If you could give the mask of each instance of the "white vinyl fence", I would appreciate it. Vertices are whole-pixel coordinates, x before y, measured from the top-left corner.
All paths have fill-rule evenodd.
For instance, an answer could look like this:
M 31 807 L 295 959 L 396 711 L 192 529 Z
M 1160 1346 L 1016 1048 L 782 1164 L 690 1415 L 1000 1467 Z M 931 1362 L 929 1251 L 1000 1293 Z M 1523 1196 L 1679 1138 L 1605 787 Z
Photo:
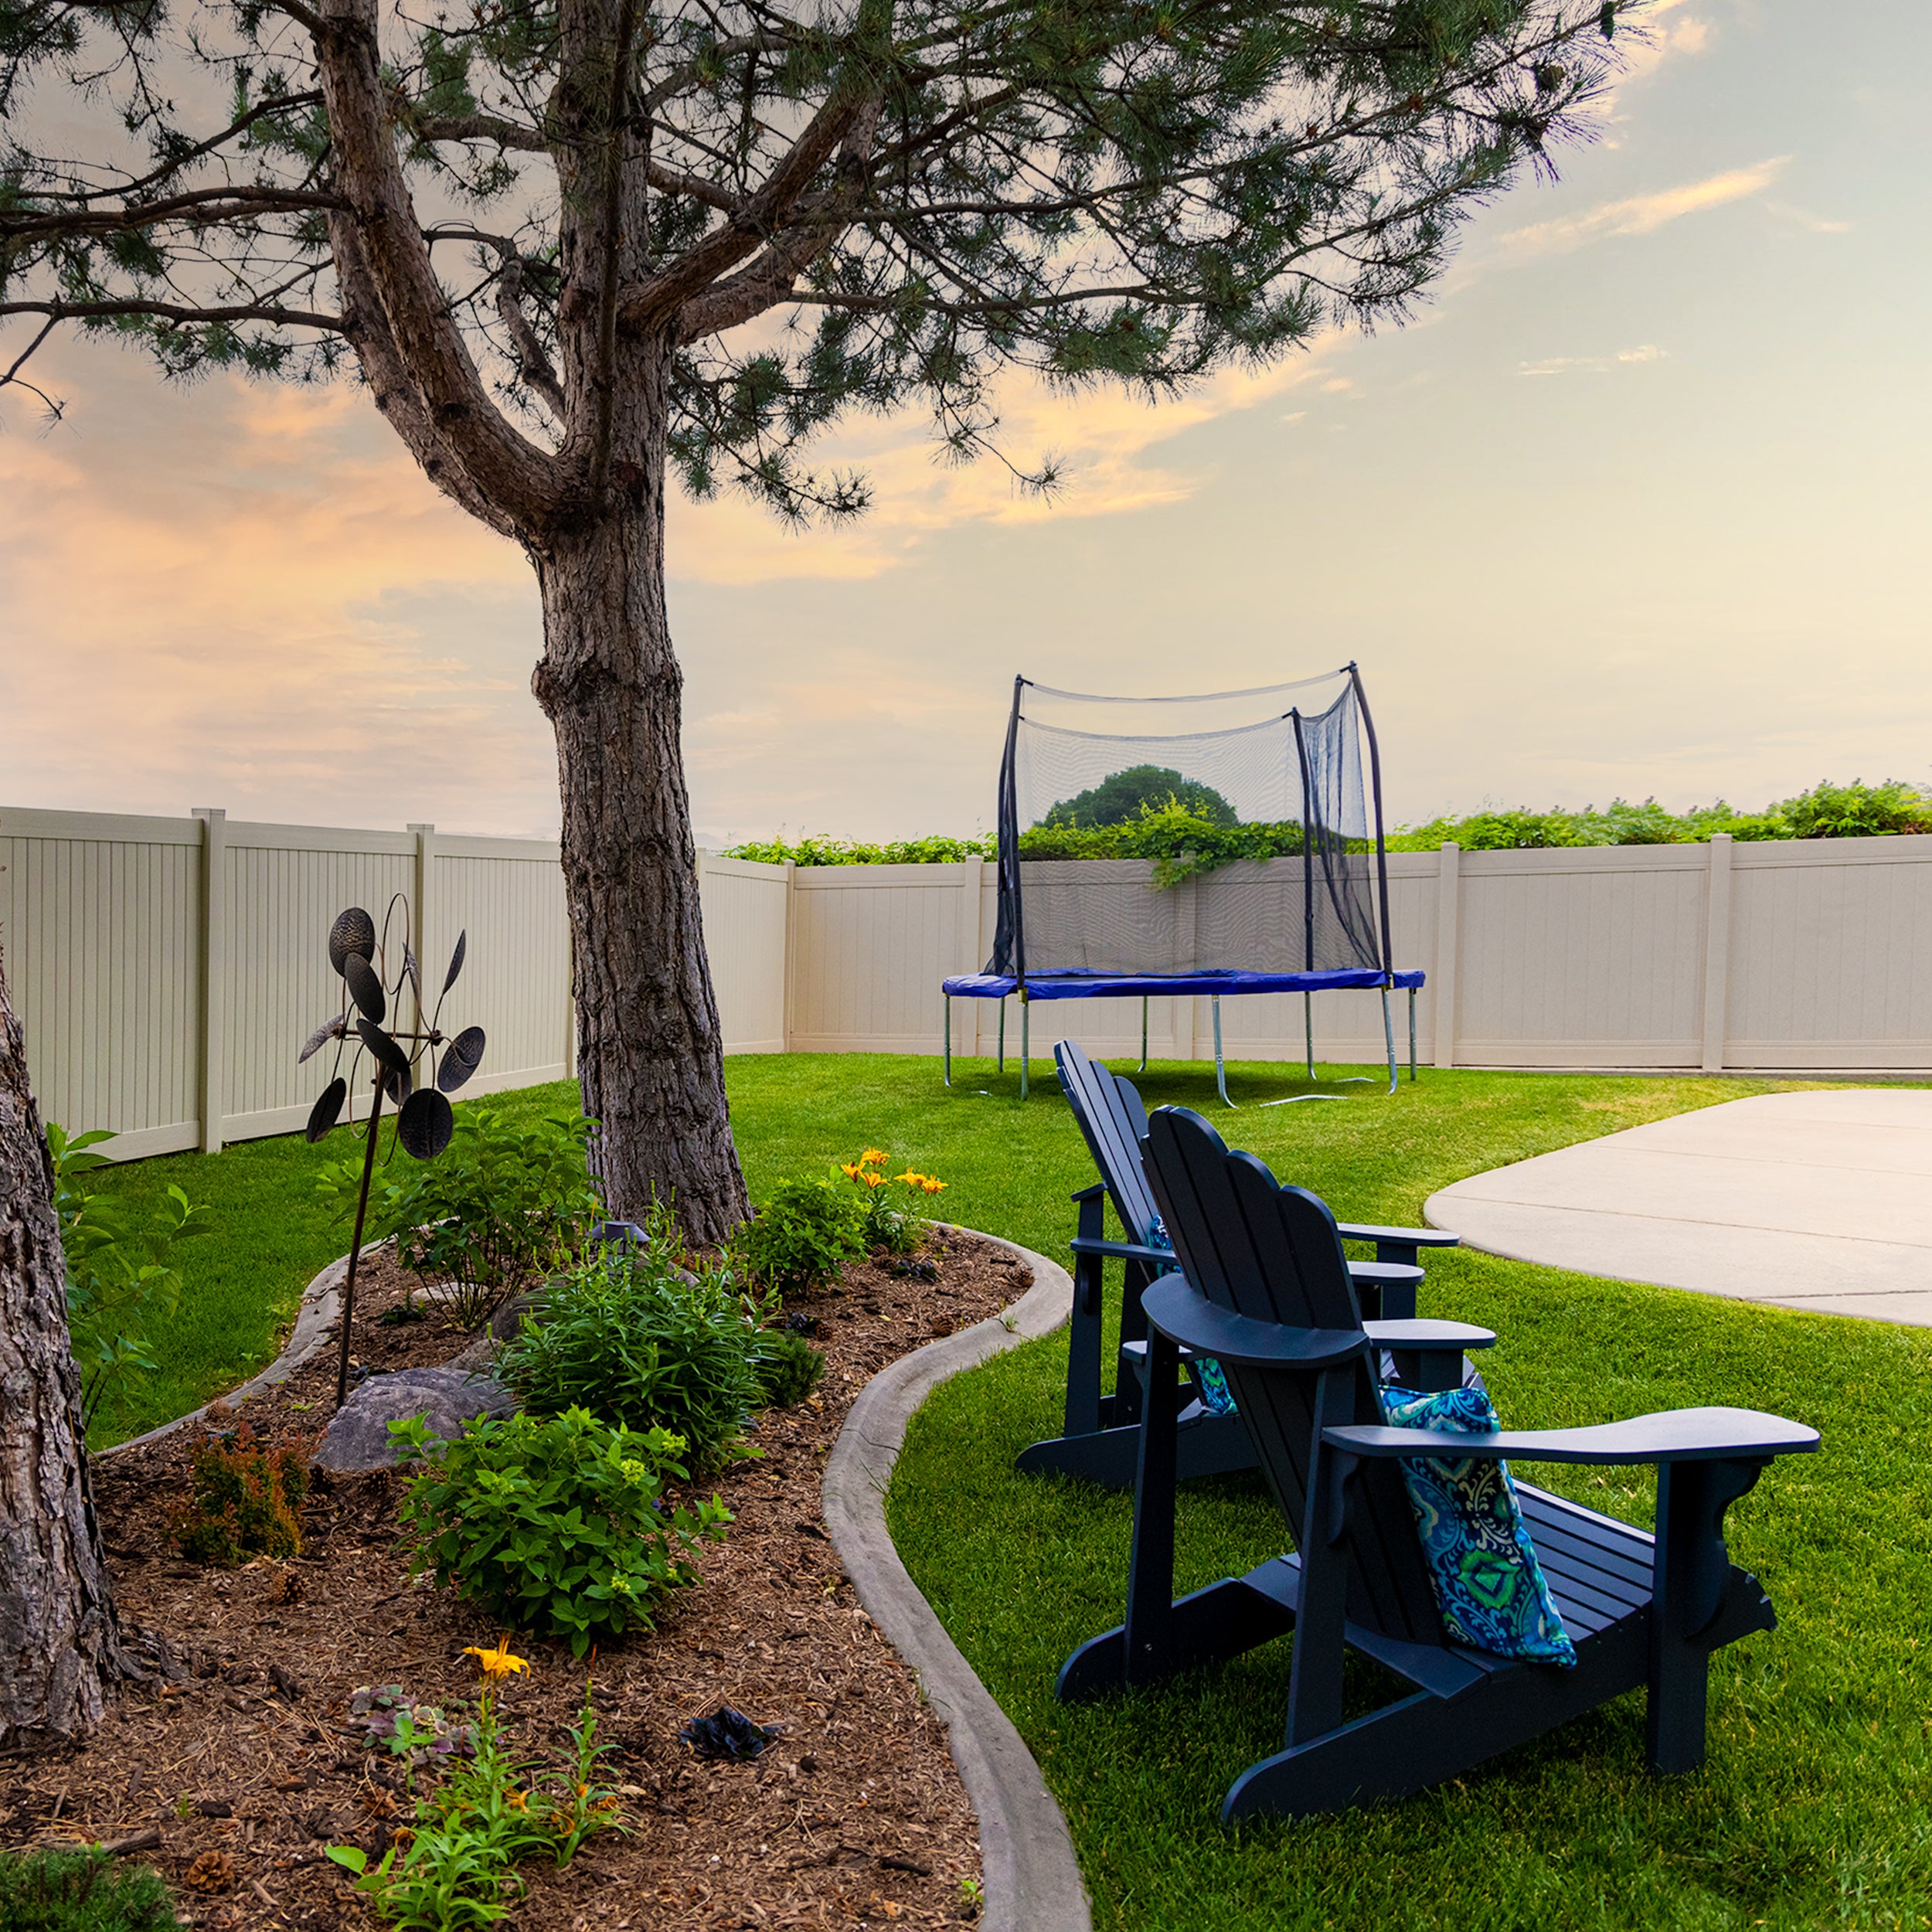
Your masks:
M 324 944 L 334 913 L 353 902 L 377 913 L 400 889 L 420 908 L 426 975 L 437 979 L 459 929 L 469 932 L 468 962 L 446 1012 L 488 1033 L 485 1066 L 469 1090 L 484 1093 L 563 1077 L 573 1067 L 568 939 L 555 843 L 245 824 L 213 811 L 179 820 L 0 809 L 0 939 L 43 1111 L 72 1128 L 111 1127 L 125 1158 L 294 1130 L 321 1084 L 315 1062 L 297 1069 L 296 1046 L 339 1002 Z M 1706 845 L 1389 855 L 1391 913 L 1398 963 L 1429 972 L 1417 1010 L 1420 1057 L 1438 1066 L 1932 1073 L 1932 836 L 1743 845 L 1719 836 Z M 979 969 L 991 948 L 995 906 L 990 863 L 805 869 L 703 856 L 701 882 L 708 947 L 729 1052 L 938 1052 L 943 977 Z M 1230 1056 L 1294 1060 L 1302 1053 L 1302 1003 L 1292 995 L 1228 1000 L 1223 1015 Z M 1055 1002 L 1033 1031 L 1036 1055 L 1067 1034 L 1105 1053 L 1139 1047 L 1138 1002 Z M 1383 1051 L 1377 995 L 1335 992 L 1315 1001 L 1317 1054 L 1332 1060 L 1374 1060 Z M 1206 1000 L 1153 1001 L 1148 1047 L 1157 1058 L 1202 1058 L 1213 1050 Z M 991 1054 L 998 1016 L 993 1002 L 953 1002 L 954 1053 Z M 1122 868 L 1118 890 L 1151 889 Z M 1212 893 L 1213 876 L 1176 889 Z

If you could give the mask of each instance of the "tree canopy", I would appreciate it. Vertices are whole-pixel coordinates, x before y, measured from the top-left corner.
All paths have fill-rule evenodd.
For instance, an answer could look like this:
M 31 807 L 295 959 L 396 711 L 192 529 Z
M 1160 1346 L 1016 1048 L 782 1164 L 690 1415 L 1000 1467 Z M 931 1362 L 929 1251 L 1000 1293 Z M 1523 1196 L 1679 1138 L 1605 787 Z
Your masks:
M 1238 822 L 1238 813 L 1220 793 L 1203 782 L 1186 778 L 1178 770 L 1145 764 L 1116 771 L 1090 788 L 1053 805 L 1039 822 L 1039 827 L 1053 828 L 1097 828 L 1121 825 L 1168 808 L 1175 808 L 1213 825 L 1230 828 Z
M 993 373 L 1012 363 L 1069 386 L 1114 376 L 1158 395 L 1228 361 L 1263 360 L 1333 323 L 1396 320 L 1441 266 L 1460 219 L 1567 131 L 1604 80 L 1617 0 L 863 0 L 813 6 L 722 0 L 0 0 L 0 318 L 21 326 L 0 359 L 0 383 L 28 383 L 31 355 L 63 322 L 141 344 L 176 376 L 219 366 L 309 378 L 332 372 L 352 345 L 385 408 L 441 488 L 525 540 L 599 492 L 637 487 L 610 446 L 608 396 L 623 337 L 657 330 L 675 338 L 668 407 L 670 457 L 694 494 L 740 485 L 787 515 L 862 508 L 863 481 L 803 468 L 799 448 L 841 410 L 924 402 L 944 449 L 964 457 L 994 440 Z

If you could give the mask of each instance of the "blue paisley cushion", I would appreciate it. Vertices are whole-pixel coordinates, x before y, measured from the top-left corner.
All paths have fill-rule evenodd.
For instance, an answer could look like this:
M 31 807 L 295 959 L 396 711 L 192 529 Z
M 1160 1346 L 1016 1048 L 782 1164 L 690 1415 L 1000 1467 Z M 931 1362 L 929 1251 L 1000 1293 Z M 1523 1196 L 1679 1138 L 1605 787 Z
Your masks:
M 1222 1416 L 1234 1413 L 1237 1406 L 1219 1361 L 1212 1357 L 1196 1355 L 1189 1366 L 1203 1406 L 1212 1413 Z M 1144 1245 L 1172 1253 L 1173 1247 L 1162 1216 L 1157 1213 L 1152 1218 Z
M 1577 1654 L 1551 1597 L 1505 1462 L 1404 1458 L 1400 1462 L 1445 1630 L 1451 1641 L 1507 1658 L 1575 1666 Z M 1492 1433 L 1502 1426 L 1490 1396 L 1480 1386 L 1425 1395 L 1386 1384 L 1380 1391 L 1388 1426 L 1461 1434 Z

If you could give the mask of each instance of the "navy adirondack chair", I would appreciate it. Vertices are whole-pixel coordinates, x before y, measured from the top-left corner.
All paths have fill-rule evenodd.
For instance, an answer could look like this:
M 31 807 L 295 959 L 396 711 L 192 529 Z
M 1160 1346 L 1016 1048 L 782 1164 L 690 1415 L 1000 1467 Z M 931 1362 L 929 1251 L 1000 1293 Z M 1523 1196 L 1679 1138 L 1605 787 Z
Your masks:
M 1723 1515 L 1777 1455 L 1816 1449 L 1815 1430 L 1769 1414 L 1729 1407 L 1681 1410 L 1594 1427 L 1471 1435 L 1384 1427 L 1371 1338 L 1356 1312 L 1335 1221 L 1315 1196 L 1278 1184 L 1259 1159 L 1233 1152 L 1198 1114 L 1165 1107 L 1154 1114 L 1146 1158 L 1153 1190 L 1184 1268 L 1145 1291 L 1151 1342 L 1125 1624 L 1075 1651 L 1058 1680 L 1063 1700 L 1145 1684 L 1294 1633 L 1285 1749 L 1250 1767 L 1227 1794 L 1224 1820 L 1265 1812 L 1300 1816 L 1410 1794 L 1451 1777 L 1641 1685 L 1648 1688 L 1647 1755 L 1658 1772 L 1692 1770 L 1705 1755 L 1707 1660 L 1715 1649 L 1777 1621 L 1757 1581 L 1728 1561 Z M 1516 1492 L 1544 1576 L 1578 1658 L 1573 1668 L 1511 1660 L 1448 1641 L 1398 1458 L 1450 1463 L 1497 1459 L 1658 1467 L 1655 1536 L 1519 1482 Z M 1175 1601 L 1172 1599 L 1176 1362 L 1180 1345 L 1213 1353 L 1223 1365 L 1261 1466 L 1293 1532 L 1297 1549 Z M 1376 1659 L 1410 1686 L 1394 1702 L 1345 1722 L 1342 1662 L 1349 1647 Z
M 1134 1481 L 1148 1333 L 1141 1300 L 1147 1286 L 1177 1265 L 1172 1252 L 1150 1241 L 1160 1219 L 1141 1157 L 1148 1120 L 1137 1089 L 1069 1039 L 1054 1047 L 1061 1085 L 1101 1178 L 1073 1196 L 1079 1213 L 1073 1242 L 1075 1285 L 1063 1435 L 1030 1445 L 1015 1461 L 1022 1473 L 1070 1473 L 1106 1486 L 1128 1488 Z M 1364 1317 L 1413 1319 L 1416 1311 L 1420 1249 L 1456 1246 L 1460 1237 L 1444 1231 L 1348 1223 L 1340 1229 L 1343 1240 L 1375 1244 L 1375 1260 L 1349 1264 L 1350 1277 Z M 1177 1474 L 1182 1479 L 1252 1468 L 1254 1452 L 1236 1415 L 1215 1413 L 1196 1385 L 1178 1422 Z M 1123 1299 L 1113 1393 L 1103 1393 L 1104 1268 L 1113 1260 L 1124 1264 Z M 1104 1202 L 1111 1199 L 1128 1240 L 1117 1243 L 1104 1238 Z M 1405 1359 L 1401 1369 L 1418 1379 L 1429 1372 Z

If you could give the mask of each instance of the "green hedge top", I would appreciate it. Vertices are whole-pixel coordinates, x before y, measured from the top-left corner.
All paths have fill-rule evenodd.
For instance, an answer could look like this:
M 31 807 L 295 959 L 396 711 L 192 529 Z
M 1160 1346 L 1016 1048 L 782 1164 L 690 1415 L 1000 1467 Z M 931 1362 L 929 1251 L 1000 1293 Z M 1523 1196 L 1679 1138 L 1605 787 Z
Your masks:
M 1638 805 L 1618 799 L 1601 811 L 1494 809 L 1397 828 L 1386 840 L 1391 851 L 1434 850 L 1450 842 L 1468 851 L 1696 842 L 1721 832 L 1743 841 L 1869 836 L 1932 832 L 1932 793 L 1899 780 L 1871 785 L 1855 779 L 1845 786 L 1824 781 L 1811 790 L 1753 812 L 1739 812 L 1722 801 L 1673 815 L 1651 798 Z M 1122 823 L 1100 826 L 1039 825 L 1020 835 L 1023 859 L 1143 859 L 1155 861 L 1156 883 L 1164 884 L 1240 859 L 1298 855 L 1302 843 L 1299 824 L 1226 825 L 1199 815 L 1172 798 Z M 994 837 L 925 838 L 875 843 L 806 835 L 794 842 L 781 837 L 730 847 L 725 856 L 766 862 L 792 861 L 801 866 L 944 863 L 997 855 Z

